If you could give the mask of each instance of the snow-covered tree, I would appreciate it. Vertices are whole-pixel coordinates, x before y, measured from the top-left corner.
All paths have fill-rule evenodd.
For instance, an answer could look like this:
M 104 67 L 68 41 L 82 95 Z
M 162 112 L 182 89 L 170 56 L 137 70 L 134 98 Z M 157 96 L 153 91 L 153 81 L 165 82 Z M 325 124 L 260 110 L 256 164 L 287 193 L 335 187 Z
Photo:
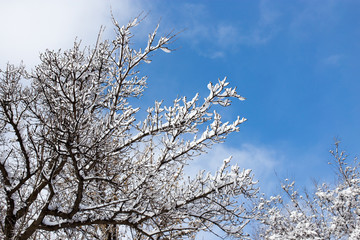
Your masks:
M 245 199 L 254 197 L 257 191 L 250 170 L 241 170 L 237 165 L 229 166 L 230 158 L 224 160 L 218 171 L 213 174 L 201 172 L 193 178 L 183 177 L 184 166 L 214 144 L 224 141 L 228 134 L 239 130 L 239 125 L 246 120 L 238 117 L 234 122 L 221 122 L 221 116 L 214 109 L 217 105 L 225 107 L 230 105 L 232 98 L 243 100 L 234 88 L 229 88 L 226 79 L 208 85 L 209 95 L 201 101 L 197 93 L 192 99 L 182 98 L 175 99 L 172 106 L 166 106 L 160 101 L 148 108 L 143 120 L 136 120 L 140 108 L 131 106 L 130 100 L 141 96 L 146 86 L 146 77 L 139 74 L 139 64 L 150 62 L 149 55 L 159 49 L 170 53 L 168 46 L 174 35 L 156 38 L 157 28 L 150 34 L 144 49 L 135 50 L 131 47 L 132 35 L 130 30 L 139 23 L 138 18 L 121 27 L 114 19 L 115 38 L 111 41 L 102 41 L 100 36 L 94 47 L 82 48 L 79 42 L 75 42 L 74 47 L 66 51 L 47 51 L 40 56 L 41 63 L 28 73 L 23 66 L 8 65 L 0 74 L 0 171 L 1 177 L 0 196 L 0 239 L 132 239 L 178 239 L 191 238 L 199 231 L 211 231 L 216 228 L 229 236 L 242 237 L 244 227 L 253 213 L 251 209 L 246 209 L 242 203 Z
M 338 179 L 337 183 L 333 186 L 329 184 L 316 185 L 313 194 L 306 191 L 302 195 L 296 190 L 294 182 L 290 182 L 287 178 L 282 187 L 286 196 L 274 196 L 269 199 L 261 198 L 258 207 L 260 213 L 257 217 L 262 224 L 258 235 L 260 239 L 281 239 L 285 240 L 308 239 L 360 239 L 360 167 L 356 157 L 353 163 L 349 164 L 346 155 L 344 151 L 339 151 L 338 141 L 334 150 L 330 151 L 335 160 L 331 164 L 336 167 L 336 171 Z

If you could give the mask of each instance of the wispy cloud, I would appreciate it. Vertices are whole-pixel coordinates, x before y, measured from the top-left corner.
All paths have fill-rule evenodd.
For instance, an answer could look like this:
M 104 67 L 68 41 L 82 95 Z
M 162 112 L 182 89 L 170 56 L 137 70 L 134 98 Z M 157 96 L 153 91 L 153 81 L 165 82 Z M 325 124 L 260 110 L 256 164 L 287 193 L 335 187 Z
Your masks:
M 272 25 L 273 24 L 277 21 L 281 14 L 280 13 L 274 6 L 273 1 L 269 0 L 261 0 L 259 4 L 259 13 L 260 11 L 259 25 L 266 26 Z
M 334 66 L 338 66 L 340 64 L 341 60 L 343 57 L 342 55 L 338 54 L 335 54 L 328 56 L 323 59 L 322 63 L 325 65 Z
M 323 32 L 333 28 L 334 24 L 339 18 L 339 11 L 337 11 L 339 3 L 344 2 L 340 0 L 330 0 L 325 2 L 321 1 L 304 1 L 300 8 L 293 12 L 293 14 L 290 24 L 289 22 L 290 32 L 298 38 L 312 38 L 314 33 Z
M 192 164 L 186 169 L 186 173 L 191 176 L 195 176 L 200 170 L 205 170 L 215 172 L 221 165 L 224 159 L 232 156 L 231 164 L 237 164 L 240 168 L 251 169 L 255 175 L 255 179 L 261 179 L 260 185 L 268 192 L 271 192 L 279 183 L 274 171 L 281 171 L 282 165 L 284 158 L 281 152 L 271 148 L 263 146 L 258 146 L 246 143 L 239 146 L 238 148 L 230 147 L 224 144 L 214 146 L 214 148 L 209 151 L 209 153 L 201 156 L 189 164 Z
M 253 29 L 248 38 L 249 44 L 264 44 L 271 40 L 280 30 L 280 26 L 278 22 L 281 16 L 280 11 L 274 6 L 273 1 L 267 0 L 261 0 L 259 4 L 259 18 L 256 25 Z
M 214 22 L 208 8 L 203 4 L 184 4 L 179 14 L 182 15 L 181 19 L 186 19 L 186 22 L 180 24 L 186 25 L 187 29 L 183 35 L 186 38 L 190 39 L 189 42 L 196 51 L 201 55 L 211 58 L 217 58 L 226 56 L 230 52 L 235 52 L 243 45 L 258 45 L 265 44 L 272 39 L 279 29 L 275 24 L 280 14 L 266 1 L 260 1 L 258 12 L 259 16 L 258 19 L 253 26 L 243 26 L 238 22 L 223 21 L 221 22 Z

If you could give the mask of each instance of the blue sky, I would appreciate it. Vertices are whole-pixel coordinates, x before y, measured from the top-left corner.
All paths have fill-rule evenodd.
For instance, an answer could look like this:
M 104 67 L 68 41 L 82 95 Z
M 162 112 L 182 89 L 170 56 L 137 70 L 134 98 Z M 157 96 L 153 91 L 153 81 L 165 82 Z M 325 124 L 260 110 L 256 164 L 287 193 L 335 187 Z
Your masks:
M 181 95 L 191 95 L 198 91 L 205 94 L 205 83 L 227 76 L 232 85 L 237 86 L 239 93 L 248 99 L 244 102 L 234 103 L 232 107 L 225 112 L 225 118 L 231 119 L 238 115 L 249 119 L 241 128 L 241 132 L 230 137 L 224 146 L 215 149 L 215 156 L 232 152 L 236 162 L 236 154 L 243 165 L 254 168 L 255 173 L 261 174 L 258 178 L 266 177 L 265 182 L 272 176 L 276 185 L 279 178 L 291 177 L 306 185 L 311 184 L 312 179 L 333 181 L 333 170 L 326 164 L 331 159 L 328 152 L 334 142 L 334 138 L 339 138 L 343 142 L 342 146 L 353 156 L 358 153 L 358 138 L 360 131 L 358 121 L 360 113 L 359 103 L 360 47 L 359 43 L 360 3 L 356 1 L 185 1 L 168 4 L 158 0 L 153 6 L 151 19 L 162 16 L 163 28 L 186 29 L 174 45 L 178 50 L 170 55 L 163 54 L 154 59 L 154 65 L 149 65 L 150 87 L 152 83 L 156 89 L 151 89 L 148 96 L 155 98 L 166 92 L 168 96 Z M 276 178 L 274 171 L 278 174 Z
M 290 1 L 281 0 L 205 1 L 144 1 L 116 1 L 90 0 L 69 1 L 22 0 L 22 1 L 0 1 L 0 26 L 2 31 L 0 41 L 0 67 L 4 66 L 7 61 L 18 63 L 22 58 L 28 67 L 36 65 L 38 54 L 46 48 L 54 49 L 71 47 L 76 35 L 86 44 L 93 44 L 101 24 L 107 26 L 106 36 L 112 36 L 109 9 L 110 3 L 116 17 L 123 23 L 142 12 L 150 13 L 136 33 L 138 43 L 142 42 L 160 20 L 160 32 L 181 31 L 172 47 L 177 50 L 170 54 L 160 53 L 153 57 L 153 63 L 143 66 L 142 71 L 149 76 L 149 88 L 139 103 L 145 106 L 152 105 L 155 100 L 165 99 L 168 103 L 177 96 L 193 96 L 197 91 L 204 97 L 207 92 L 206 86 L 209 81 L 215 82 L 227 76 L 232 86 L 237 86 L 239 93 L 248 99 L 243 102 L 236 102 L 223 112 L 225 119 L 230 120 L 239 115 L 249 120 L 241 126 L 241 131 L 230 136 L 225 144 L 215 147 L 210 154 L 194 162 L 194 169 L 206 168 L 213 171 L 229 155 L 233 155 L 233 162 L 253 169 L 265 193 L 274 192 L 280 179 L 289 177 L 298 181 L 301 186 L 311 186 L 312 179 L 333 181 L 333 170 L 326 164 L 331 158 L 328 152 L 337 137 L 342 141 L 342 146 L 353 157 L 359 153 L 360 120 L 360 27 L 360 2 L 356 0 Z

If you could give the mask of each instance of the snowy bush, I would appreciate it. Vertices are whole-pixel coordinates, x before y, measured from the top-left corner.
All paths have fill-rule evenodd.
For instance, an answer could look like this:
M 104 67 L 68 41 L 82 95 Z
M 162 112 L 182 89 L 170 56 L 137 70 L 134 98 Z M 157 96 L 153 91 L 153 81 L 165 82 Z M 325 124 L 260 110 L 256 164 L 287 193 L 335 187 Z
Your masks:
M 259 230 L 259 235 L 261 239 L 294 239 L 360 239 L 360 204 L 359 200 L 360 192 L 360 173 L 359 165 L 356 158 L 353 164 L 348 164 L 345 152 L 339 150 L 338 141 L 335 150 L 330 152 L 335 160 L 332 164 L 336 167 L 336 171 L 338 175 L 338 182 L 333 186 L 326 184 L 319 186 L 315 186 L 315 190 L 313 194 L 306 192 L 303 194 L 298 193 L 294 186 L 294 182 L 286 180 L 282 187 L 286 197 L 278 195 L 269 199 L 261 198 L 258 205 L 259 214 L 257 218 L 262 224 Z

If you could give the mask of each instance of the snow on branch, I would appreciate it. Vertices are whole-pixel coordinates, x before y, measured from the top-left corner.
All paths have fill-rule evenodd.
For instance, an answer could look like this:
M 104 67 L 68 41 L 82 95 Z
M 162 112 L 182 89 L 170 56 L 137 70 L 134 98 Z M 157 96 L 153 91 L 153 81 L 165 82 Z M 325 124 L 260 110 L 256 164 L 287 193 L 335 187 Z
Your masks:
M 230 159 L 226 159 L 214 176 L 202 172 L 193 179 L 183 179 L 184 166 L 191 163 L 191 159 L 203 153 L 214 144 L 223 142 L 230 133 L 239 131 L 239 126 L 247 119 L 239 117 L 232 122 L 222 122 L 220 113 L 212 109 L 213 104 L 228 107 L 233 99 L 245 100 L 230 86 L 226 78 L 208 86 L 209 95 L 201 101 L 197 93 L 190 101 L 186 97 L 175 99 L 173 106 L 164 106 L 162 101 L 155 102 L 154 106 L 148 108 L 146 117 L 138 122 L 135 114 L 141 109 L 130 105 L 130 98 L 140 97 L 145 89 L 147 77 L 140 75 L 139 66 L 142 62 L 149 63 L 151 54 L 159 49 L 166 53 L 171 52 L 169 45 L 176 34 L 157 37 L 158 25 L 149 36 L 144 48 L 136 50 L 132 48 L 132 29 L 141 22 L 136 18 L 123 27 L 113 18 L 115 37 L 112 41 L 102 41 L 100 36 L 95 46 L 82 48 L 79 42 L 75 42 L 74 47 L 65 51 L 47 51 L 40 55 L 41 63 L 30 73 L 26 72 L 23 66 L 17 67 L 10 65 L 0 73 L 0 144 L 2 152 L 0 160 L 1 188 L 0 233 L 5 239 L 92 238 L 131 236 L 135 239 L 181 239 L 194 236 L 198 231 L 213 231 L 213 227 L 220 229 L 226 236 L 245 237 L 243 229 L 253 215 L 253 209 L 246 208 L 242 201 L 253 199 L 258 192 L 250 170 L 242 170 L 237 166 L 230 166 Z M 32 83 L 27 87 L 20 85 L 23 78 Z

